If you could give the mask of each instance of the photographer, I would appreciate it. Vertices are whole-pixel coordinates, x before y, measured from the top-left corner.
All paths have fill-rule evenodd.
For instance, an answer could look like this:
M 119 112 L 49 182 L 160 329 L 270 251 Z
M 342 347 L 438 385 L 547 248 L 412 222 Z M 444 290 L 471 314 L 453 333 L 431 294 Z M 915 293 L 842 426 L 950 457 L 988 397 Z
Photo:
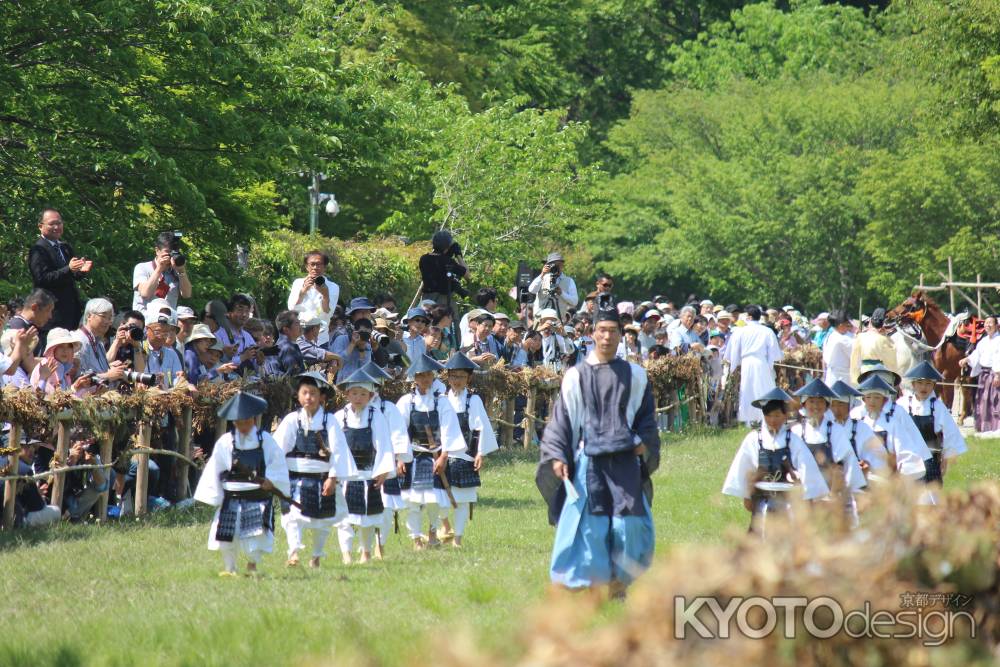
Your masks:
M 146 364 L 146 355 L 142 344 L 145 340 L 145 317 L 141 312 L 133 310 L 124 312 L 122 321 L 119 325 L 106 355 L 108 361 L 112 364 L 119 362 L 128 366 L 135 372 L 145 372 Z
M 341 382 L 367 363 L 372 360 L 373 350 L 377 350 L 379 346 L 379 338 L 372 335 L 373 329 L 373 321 L 366 319 L 358 319 L 354 323 L 349 344 L 346 347 L 342 356 L 343 360 L 343 365 L 338 375 L 337 382 Z
M 146 348 L 148 352 L 146 363 L 146 372 L 157 376 L 157 384 L 164 390 L 172 388 L 179 377 L 183 377 L 184 369 L 180 357 L 172 346 L 168 345 L 168 341 L 172 328 L 174 333 L 179 329 L 175 314 L 170 313 L 147 311 L 145 318 L 146 324 Z
M 224 347 L 224 360 L 237 364 L 240 374 L 244 375 L 255 370 L 257 362 L 257 346 L 253 336 L 243 328 L 250 319 L 253 304 L 248 295 L 237 293 L 232 295 L 227 305 L 228 312 L 226 317 L 232 330 L 222 326 L 213 332 Z
M 82 345 L 78 356 L 81 372 L 93 372 L 99 380 L 107 382 L 121 380 L 128 364 L 121 361 L 108 362 L 108 353 L 104 342 L 114 316 L 112 303 L 106 299 L 96 298 L 88 301 L 84 309 L 82 325 L 75 333 Z
M 293 282 L 287 303 L 288 309 L 300 313 L 304 320 L 320 319 L 321 323 L 318 344 L 325 347 L 329 340 L 329 323 L 339 296 L 339 286 L 324 276 L 330 260 L 326 254 L 318 250 L 314 250 L 307 253 L 304 259 L 304 265 L 307 273 L 306 277 L 297 279 Z
M 534 279 L 529 286 L 529 292 L 536 295 L 533 308 L 536 313 L 544 309 L 554 309 L 560 322 L 569 309 L 575 308 L 578 302 L 578 295 L 574 280 L 563 273 L 564 260 L 561 254 L 554 252 L 548 256 L 539 276 Z
M 462 287 L 460 281 L 468 276 L 468 268 L 463 259 L 460 245 L 455 242 L 451 233 L 441 229 L 432 236 L 432 252 L 421 256 L 419 260 L 419 269 L 421 274 L 423 299 L 432 300 L 455 313 L 452 294 L 466 295 L 466 291 Z
M 100 468 L 91 470 L 66 473 L 66 482 L 65 509 L 68 513 L 70 521 L 74 523 L 81 521 L 94 509 L 103 492 L 109 489 L 108 472 Z M 96 440 L 91 434 L 78 427 L 69 434 L 70 444 L 67 460 L 68 466 L 89 465 L 101 465 L 101 461 Z
M 179 297 L 190 298 L 192 294 L 192 286 L 187 274 L 186 257 L 179 251 L 180 235 L 176 232 L 162 232 L 157 238 L 153 261 L 137 264 L 134 269 L 133 278 L 134 297 L 132 306 L 134 310 L 143 310 L 151 300 L 158 298 L 166 299 L 172 308 L 176 310 Z

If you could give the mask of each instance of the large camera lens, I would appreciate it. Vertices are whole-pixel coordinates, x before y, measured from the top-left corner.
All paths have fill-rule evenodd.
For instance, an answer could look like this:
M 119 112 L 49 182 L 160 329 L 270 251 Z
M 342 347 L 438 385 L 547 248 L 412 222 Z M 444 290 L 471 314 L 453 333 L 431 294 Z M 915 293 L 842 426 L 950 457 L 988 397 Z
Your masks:
M 371 338 L 374 342 L 380 346 L 384 345 L 384 342 L 390 339 L 388 335 L 381 332 L 376 332 L 371 333 Z
M 129 334 L 131 339 L 136 342 L 142 342 L 145 338 L 144 328 L 134 324 L 130 324 L 128 328 Z
M 320 275 L 321 276 L 317 276 L 314 280 L 314 284 L 317 286 L 322 286 L 324 285 L 326 281 L 324 276 Z
M 150 386 L 157 384 L 157 375 L 150 373 L 142 373 L 134 371 L 127 371 L 124 376 L 125 380 L 132 383 Z
M 173 261 L 176 266 L 184 266 L 186 263 L 186 258 L 184 254 L 180 252 L 175 250 L 176 251 L 171 251 L 170 255 Z

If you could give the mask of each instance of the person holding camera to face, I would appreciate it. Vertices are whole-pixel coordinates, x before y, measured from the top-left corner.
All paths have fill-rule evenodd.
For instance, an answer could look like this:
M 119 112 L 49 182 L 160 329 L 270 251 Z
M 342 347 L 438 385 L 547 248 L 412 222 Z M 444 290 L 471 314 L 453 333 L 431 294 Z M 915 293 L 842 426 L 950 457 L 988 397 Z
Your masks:
M 93 372 L 98 382 L 112 382 L 121 380 L 128 369 L 125 361 L 109 360 L 105 344 L 107 333 L 111 326 L 114 315 L 113 305 L 109 300 L 102 298 L 89 299 L 86 304 L 80 328 L 74 333 L 83 345 L 78 355 L 81 372 Z
M 468 268 L 462 256 L 461 248 L 448 230 L 441 230 L 432 235 L 432 252 L 421 256 L 418 264 L 422 280 L 422 295 L 424 299 L 430 300 L 451 310 L 454 317 L 453 295 L 467 296 L 467 294 L 460 281 L 468 277 Z
M 536 313 L 544 309 L 550 309 L 555 310 L 560 321 L 569 310 L 576 307 L 579 300 L 575 281 L 563 273 L 564 259 L 561 254 L 554 252 L 548 255 L 539 275 L 531 282 L 528 289 L 535 297 L 533 308 Z
M 179 297 L 190 298 L 192 294 L 192 286 L 187 273 L 186 257 L 180 250 L 181 232 L 162 232 L 158 235 L 155 247 L 155 255 L 153 261 L 137 264 L 134 269 L 133 278 L 134 293 L 132 306 L 134 310 L 144 310 L 151 301 L 158 298 L 166 300 L 172 309 L 176 310 Z
M 309 321 L 317 319 L 322 321 L 317 344 L 325 347 L 330 339 L 329 324 L 339 297 L 339 286 L 324 276 L 331 258 L 317 249 L 307 253 L 304 260 L 305 269 L 307 273 L 306 277 L 297 279 L 293 282 L 287 304 L 289 310 L 299 313 L 303 320 Z
M 142 344 L 145 340 L 145 316 L 140 311 L 132 310 L 124 313 L 106 354 L 109 364 L 120 362 L 136 372 L 145 372 L 146 364 L 145 350 Z

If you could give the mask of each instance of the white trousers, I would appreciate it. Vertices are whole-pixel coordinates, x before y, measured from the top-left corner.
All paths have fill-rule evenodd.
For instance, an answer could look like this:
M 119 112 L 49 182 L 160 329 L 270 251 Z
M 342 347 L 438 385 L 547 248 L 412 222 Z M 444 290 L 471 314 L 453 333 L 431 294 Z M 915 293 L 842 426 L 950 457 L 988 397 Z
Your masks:
M 362 551 L 371 552 L 373 544 L 376 527 L 372 526 L 364 527 L 351 525 L 344 522 L 338 526 L 338 538 L 342 553 L 349 554 L 353 551 L 354 541 L 356 531 L 360 534 Z
M 223 557 L 224 567 L 227 572 L 236 572 L 236 565 L 238 549 L 236 543 L 221 543 L 219 549 Z M 255 550 L 246 552 L 249 561 L 259 565 L 262 552 Z
M 299 521 L 289 515 L 283 515 L 281 521 L 286 532 L 289 558 L 295 553 L 305 549 L 303 534 L 306 529 L 314 534 L 312 557 L 325 557 L 324 547 L 330 533 L 330 527 L 305 526 Z
M 420 537 L 428 538 L 429 532 L 422 532 L 423 517 L 426 513 L 429 529 L 435 529 L 439 523 L 440 514 L 439 505 L 430 503 L 422 505 L 410 502 L 409 505 L 409 511 L 406 520 L 407 529 L 411 540 Z
M 469 522 L 471 511 L 471 503 L 467 502 L 457 502 L 457 506 L 454 510 L 454 520 L 452 526 L 455 536 L 463 536 L 465 529 Z M 440 511 L 440 515 L 442 519 L 448 518 L 449 507 L 442 507 Z

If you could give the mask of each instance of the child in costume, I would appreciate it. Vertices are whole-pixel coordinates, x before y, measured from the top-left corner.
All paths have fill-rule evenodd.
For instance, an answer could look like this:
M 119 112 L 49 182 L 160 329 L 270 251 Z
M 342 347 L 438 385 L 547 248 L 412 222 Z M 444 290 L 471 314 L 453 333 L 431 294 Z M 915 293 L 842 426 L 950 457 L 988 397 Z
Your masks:
M 266 411 L 267 403 L 263 398 L 239 391 L 219 409 L 218 416 L 231 422 L 229 431 L 218 439 L 200 479 L 194 495 L 195 500 L 218 507 L 210 528 L 208 548 L 222 552 L 224 568 L 219 576 L 235 576 L 238 551 L 248 556 L 247 575 L 255 574 L 262 555 L 272 551 L 274 535 L 273 493 L 289 494 L 289 479 L 284 454 L 270 435 L 256 426 L 256 417 Z
M 315 536 L 309 567 L 318 567 L 331 529 L 347 515 L 347 504 L 338 482 L 357 477 L 357 470 L 339 423 L 331 412 L 325 411 L 324 404 L 333 389 L 323 375 L 317 372 L 306 372 L 296 376 L 298 381 L 297 396 L 300 408 L 284 417 L 275 433 L 275 439 L 286 457 L 291 487 L 291 498 L 302 506 L 283 503 L 282 525 L 285 530 L 288 543 L 288 567 L 299 565 L 299 552 L 305 548 L 303 533 L 308 530 Z

